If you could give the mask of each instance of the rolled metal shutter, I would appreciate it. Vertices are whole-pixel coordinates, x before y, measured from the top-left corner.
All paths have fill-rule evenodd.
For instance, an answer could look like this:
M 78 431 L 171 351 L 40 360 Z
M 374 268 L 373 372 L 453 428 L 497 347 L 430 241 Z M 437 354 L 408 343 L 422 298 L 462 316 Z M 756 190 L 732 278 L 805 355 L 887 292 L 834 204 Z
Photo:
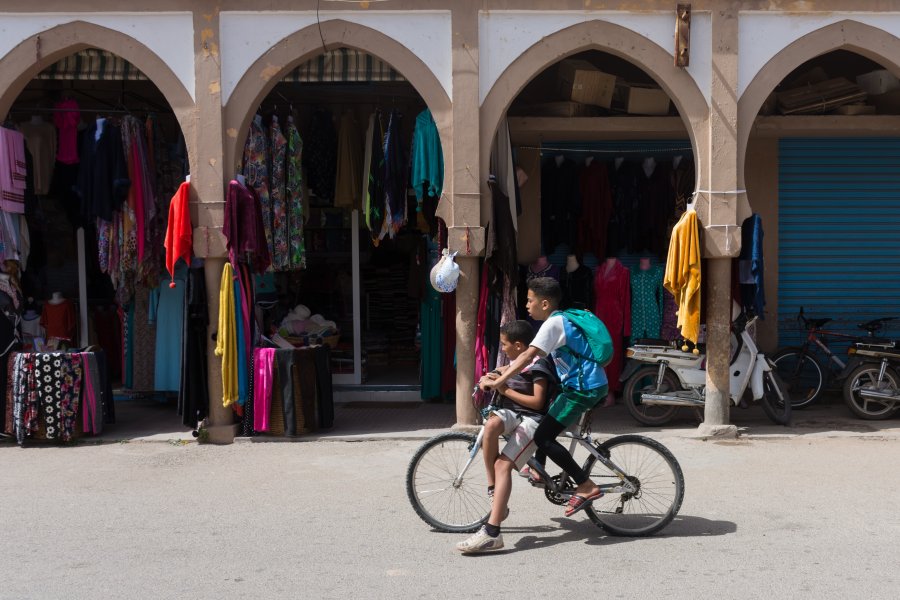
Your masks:
M 802 305 L 808 317 L 835 319 L 827 328 L 854 334 L 861 333 L 856 324 L 870 319 L 900 315 L 900 138 L 791 138 L 779 140 L 779 345 L 797 344 L 803 338 L 795 318 Z M 899 320 L 883 334 L 895 336 L 900 329 Z M 835 340 L 837 349 L 843 345 Z

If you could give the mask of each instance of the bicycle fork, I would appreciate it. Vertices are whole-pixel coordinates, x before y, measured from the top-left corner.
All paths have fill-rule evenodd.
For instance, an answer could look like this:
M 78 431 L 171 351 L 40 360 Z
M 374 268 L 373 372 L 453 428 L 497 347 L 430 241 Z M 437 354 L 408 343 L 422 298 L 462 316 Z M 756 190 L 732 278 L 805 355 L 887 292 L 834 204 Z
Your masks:
M 458 488 L 462 485 L 463 479 L 465 475 L 480 451 L 485 430 L 482 426 L 470 450 L 468 459 L 452 483 L 453 488 Z

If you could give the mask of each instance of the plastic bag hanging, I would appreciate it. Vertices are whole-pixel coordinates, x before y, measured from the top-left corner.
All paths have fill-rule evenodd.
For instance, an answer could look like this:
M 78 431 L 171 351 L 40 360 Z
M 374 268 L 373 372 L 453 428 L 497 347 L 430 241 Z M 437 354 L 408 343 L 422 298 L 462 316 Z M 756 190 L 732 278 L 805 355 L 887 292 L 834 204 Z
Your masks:
M 430 275 L 430 280 L 435 290 L 442 293 L 450 293 L 456 290 L 460 270 L 458 264 L 455 263 L 454 258 L 458 252 L 450 253 L 448 249 L 444 249 L 441 258 L 438 262 L 432 269 Z

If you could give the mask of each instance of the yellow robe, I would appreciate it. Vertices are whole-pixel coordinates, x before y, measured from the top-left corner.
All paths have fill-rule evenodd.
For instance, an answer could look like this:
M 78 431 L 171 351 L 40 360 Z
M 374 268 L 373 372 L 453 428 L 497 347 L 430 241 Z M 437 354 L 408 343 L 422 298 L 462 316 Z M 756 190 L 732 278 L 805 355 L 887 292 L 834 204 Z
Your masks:
M 673 230 L 669 248 L 664 278 L 664 287 L 672 293 L 678 306 L 677 323 L 684 338 L 696 344 L 698 339 L 700 322 L 701 280 L 699 235 L 696 211 L 688 210 L 679 220 Z
M 227 407 L 235 403 L 238 398 L 238 359 L 234 288 L 234 273 L 232 265 L 226 261 L 223 271 L 220 287 L 218 329 L 215 355 L 222 357 L 223 406 Z

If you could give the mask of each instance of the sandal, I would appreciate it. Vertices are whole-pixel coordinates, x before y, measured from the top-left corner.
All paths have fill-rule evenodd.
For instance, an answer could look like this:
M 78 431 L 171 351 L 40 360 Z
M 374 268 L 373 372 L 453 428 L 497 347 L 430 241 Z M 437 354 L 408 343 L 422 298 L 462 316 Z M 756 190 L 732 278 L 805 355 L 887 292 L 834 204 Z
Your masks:
M 571 497 L 567 503 L 568 508 L 565 512 L 565 516 L 569 517 L 581 510 L 585 508 L 594 501 L 603 496 L 602 492 L 598 491 L 588 496 L 583 496 L 576 494 Z

